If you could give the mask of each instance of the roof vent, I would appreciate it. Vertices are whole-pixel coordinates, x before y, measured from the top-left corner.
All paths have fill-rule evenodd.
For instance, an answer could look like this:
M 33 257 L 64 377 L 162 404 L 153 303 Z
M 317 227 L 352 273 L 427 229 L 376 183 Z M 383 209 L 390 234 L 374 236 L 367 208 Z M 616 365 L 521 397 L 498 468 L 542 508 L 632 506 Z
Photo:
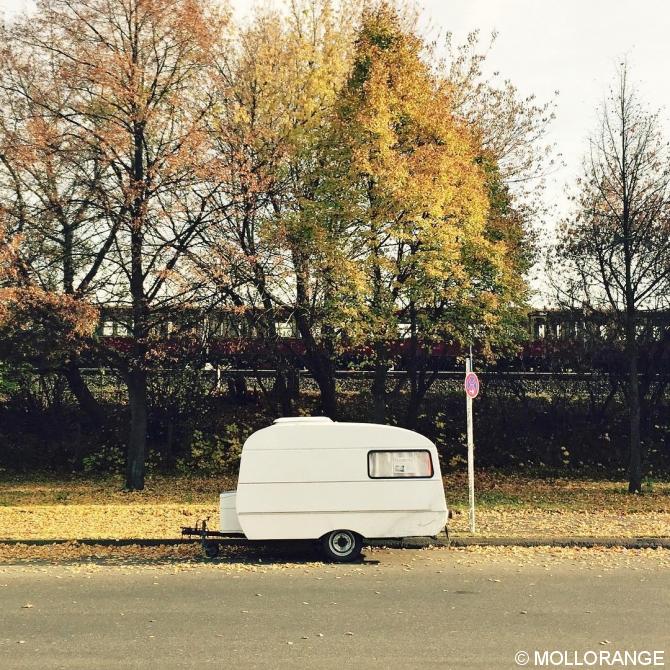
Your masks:
M 332 420 L 328 417 L 322 416 L 317 417 L 287 417 L 275 419 L 272 424 L 303 424 L 310 425 L 315 424 L 332 423 Z

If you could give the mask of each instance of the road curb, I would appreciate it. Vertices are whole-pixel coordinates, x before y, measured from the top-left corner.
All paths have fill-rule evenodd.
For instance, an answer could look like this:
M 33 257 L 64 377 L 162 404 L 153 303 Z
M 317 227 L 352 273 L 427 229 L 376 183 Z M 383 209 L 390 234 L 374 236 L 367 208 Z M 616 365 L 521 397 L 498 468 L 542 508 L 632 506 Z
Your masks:
M 376 541 L 367 542 L 373 546 L 384 546 L 402 548 L 423 548 L 431 546 L 460 548 L 471 547 L 572 547 L 592 548 L 596 547 L 636 549 L 651 548 L 661 548 L 670 549 L 670 538 L 645 537 L 627 538 L 605 537 L 600 538 L 592 537 L 523 538 L 476 537 L 457 537 L 449 539 L 441 538 L 407 538 L 402 540 Z
M 670 537 L 643 537 L 627 538 L 605 537 L 512 538 L 490 537 L 455 537 L 447 539 L 446 537 L 418 537 L 399 539 L 371 540 L 365 541 L 366 546 L 413 549 L 435 547 L 451 547 L 455 548 L 474 547 L 574 547 L 591 548 L 595 547 L 637 549 L 652 548 L 670 549 Z M 188 544 L 199 541 L 198 538 L 159 538 L 151 539 L 129 538 L 125 539 L 93 538 L 79 539 L 0 539 L 0 545 L 45 546 L 63 544 L 76 544 L 90 546 L 121 547 L 128 546 L 155 547 Z M 235 546 L 249 545 L 246 541 L 238 541 L 226 539 L 223 543 Z M 257 540 L 254 544 L 269 544 Z
M 0 545 L 44 546 L 66 544 L 90 546 L 119 547 L 131 546 L 150 547 L 170 546 L 174 545 L 189 544 L 200 541 L 198 538 L 180 538 L 161 538 L 147 539 L 133 538 L 119 539 L 101 538 L 57 539 L 0 539 Z

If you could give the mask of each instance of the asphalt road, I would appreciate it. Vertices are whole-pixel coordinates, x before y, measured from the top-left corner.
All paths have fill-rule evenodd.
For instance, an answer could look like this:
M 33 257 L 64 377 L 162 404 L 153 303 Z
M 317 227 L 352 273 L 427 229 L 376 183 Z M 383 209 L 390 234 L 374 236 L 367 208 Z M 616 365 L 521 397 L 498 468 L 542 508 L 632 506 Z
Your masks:
M 670 575 L 663 565 L 627 564 L 602 566 L 589 560 L 545 560 L 538 553 L 528 565 L 445 549 L 422 551 L 368 551 L 368 562 L 351 566 L 286 563 L 190 565 L 162 564 L 34 566 L 0 566 L 0 669 L 9 670 L 152 668 L 385 668 L 480 668 L 486 670 L 517 667 L 514 654 L 522 649 L 531 653 L 530 667 L 534 667 L 533 650 L 652 650 L 663 651 L 665 664 L 670 665 Z

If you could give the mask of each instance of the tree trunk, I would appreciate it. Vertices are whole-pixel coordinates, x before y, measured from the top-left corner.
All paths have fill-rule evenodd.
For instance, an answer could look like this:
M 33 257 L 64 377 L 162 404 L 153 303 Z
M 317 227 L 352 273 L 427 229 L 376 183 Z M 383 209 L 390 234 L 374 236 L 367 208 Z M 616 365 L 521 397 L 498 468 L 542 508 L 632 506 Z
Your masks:
M 293 395 L 290 388 L 290 378 L 291 372 L 280 361 L 275 382 L 272 393 L 278 405 L 282 416 L 286 417 L 293 415 Z
M 629 429 L 630 433 L 629 450 L 629 485 L 628 489 L 629 493 L 642 493 L 642 450 L 640 430 L 640 407 L 637 344 L 629 341 L 627 345 L 629 398 L 628 396 L 629 412 Z
M 389 367 L 387 349 L 384 342 L 377 341 L 374 351 L 375 355 L 374 373 L 372 386 L 373 406 L 373 421 L 376 423 L 385 424 L 387 416 L 387 401 L 386 384 Z
M 291 365 L 288 372 L 287 381 L 287 391 L 292 402 L 298 402 L 300 398 L 300 371 L 293 365 Z
M 417 422 L 419 409 L 423 396 L 420 392 L 419 367 L 419 351 L 417 329 L 417 321 L 416 306 L 413 300 L 409 305 L 410 329 L 410 340 L 409 355 L 407 361 L 407 372 L 409 380 L 410 393 L 406 412 L 405 423 L 406 427 L 410 429 L 415 429 Z
M 631 234 L 630 205 L 625 174 L 622 174 L 622 182 L 624 186 L 623 203 L 624 260 L 625 264 L 625 347 L 628 366 L 629 451 L 629 493 L 642 493 L 642 463 L 640 425 L 640 390 L 638 370 L 639 365 L 636 301 L 633 278 L 633 266 L 631 244 Z M 622 160 L 626 164 L 625 145 Z
M 384 424 L 386 421 L 386 383 L 388 366 L 383 363 L 378 362 L 374 368 L 374 374 L 372 387 L 373 405 L 373 414 L 372 418 L 375 423 Z
M 310 300 L 307 283 L 305 279 L 308 275 L 305 261 L 298 252 L 294 250 L 293 257 L 296 273 L 296 309 L 294 313 L 297 328 L 305 349 L 304 357 L 306 366 L 313 376 L 319 388 L 322 412 L 335 421 L 337 417 L 337 400 L 335 378 L 334 348 L 332 340 L 327 336 L 322 338 L 322 342 L 317 342 L 313 332 L 313 325 L 310 316 Z
M 168 472 L 173 472 L 175 467 L 176 462 L 174 444 L 174 421 L 171 415 L 167 420 L 165 444 L 163 459 L 163 461 L 165 468 Z
M 324 415 L 336 421 L 338 414 L 337 398 L 336 389 L 335 370 L 333 362 L 328 354 L 320 349 L 318 344 L 311 338 L 311 334 L 308 333 L 306 351 L 304 356 L 305 365 L 313 377 L 319 389 L 321 410 Z
M 147 432 L 147 375 L 144 369 L 134 369 L 128 372 L 127 380 L 130 414 L 130 431 L 128 445 L 126 472 L 126 489 L 131 491 L 144 489 L 146 440 Z
M 144 489 L 145 460 L 147 433 L 147 339 L 150 333 L 149 320 L 149 305 L 144 285 L 145 273 L 143 266 L 144 256 L 144 234 L 146 210 L 145 192 L 146 186 L 144 170 L 145 121 L 134 120 L 133 127 L 132 184 L 135 191 L 130 224 L 130 269 L 129 286 L 132 302 L 132 326 L 133 346 L 127 376 L 130 416 L 130 427 L 126 468 L 126 488 L 131 491 Z M 137 63 L 137 52 L 133 49 L 133 63 Z
M 324 373 L 319 375 L 319 378 L 315 378 L 319 387 L 320 393 L 321 405 L 324 415 L 336 421 L 338 414 L 336 388 L 335 378 L 333 374 Z
M 437 377 L 437 371 L 433 370 L 430 372 L 424 369 L 414 371 L 415 379 L 410 389 L 410 394 L 406 414 L 406 427 L 413 430 L 417 427 L 419 412 L 429 390 L 433 384 Z
M 417 427 L 419 409 L 421 404 L 422 399 L 416 390 L 412 390 L 410 394 L 406 411 L 405 423 L 405 427 L 413 431 Z
M 94 424 L 99 425 L 103 420 L 103 413 L 99 404 L 91 392 L 83 378 L 79 369 L 75 363 L 68 363 L 63 370 L 63 374 L 71 391 L 82 410 Z
M 407 361 L 407 373 L 409 380 L 410 393 L 406 412 L 405 423 L 406 427 L 410 429 L 414 429 L 416 425 L 418 417 L 418 411 L 420 402 L 418 390 L 419 390 L 418 369 L 418 345 L 416 331 L 416 311 L 413 301 L 410 305 L 410 349 Z
M 282 352 L 277 353 L 277 373 L 272 391 L 272 395 L 276 407 L 277 405 L 282 416 L 287 417 L 293 414 L 293 404 L 296 399 L 296 383 L 295 379 L 296 371 L 295 367 L 290 359 Z

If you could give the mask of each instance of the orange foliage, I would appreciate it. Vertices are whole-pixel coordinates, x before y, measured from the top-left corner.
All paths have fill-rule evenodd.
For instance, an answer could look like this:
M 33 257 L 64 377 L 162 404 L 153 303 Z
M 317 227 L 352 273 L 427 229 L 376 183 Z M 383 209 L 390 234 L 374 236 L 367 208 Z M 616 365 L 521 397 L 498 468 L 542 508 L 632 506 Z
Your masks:
M 69 295 L 46 291 L 38 287 L 10 287 L 0 288 L 0 350 L 4 355 L 39 364 L 49 361 L 57 362 L 64 356 L 71 355 L 86 346 L 87 339 L 93 335 L 98 319 L 98 309 L 89 303 Z

